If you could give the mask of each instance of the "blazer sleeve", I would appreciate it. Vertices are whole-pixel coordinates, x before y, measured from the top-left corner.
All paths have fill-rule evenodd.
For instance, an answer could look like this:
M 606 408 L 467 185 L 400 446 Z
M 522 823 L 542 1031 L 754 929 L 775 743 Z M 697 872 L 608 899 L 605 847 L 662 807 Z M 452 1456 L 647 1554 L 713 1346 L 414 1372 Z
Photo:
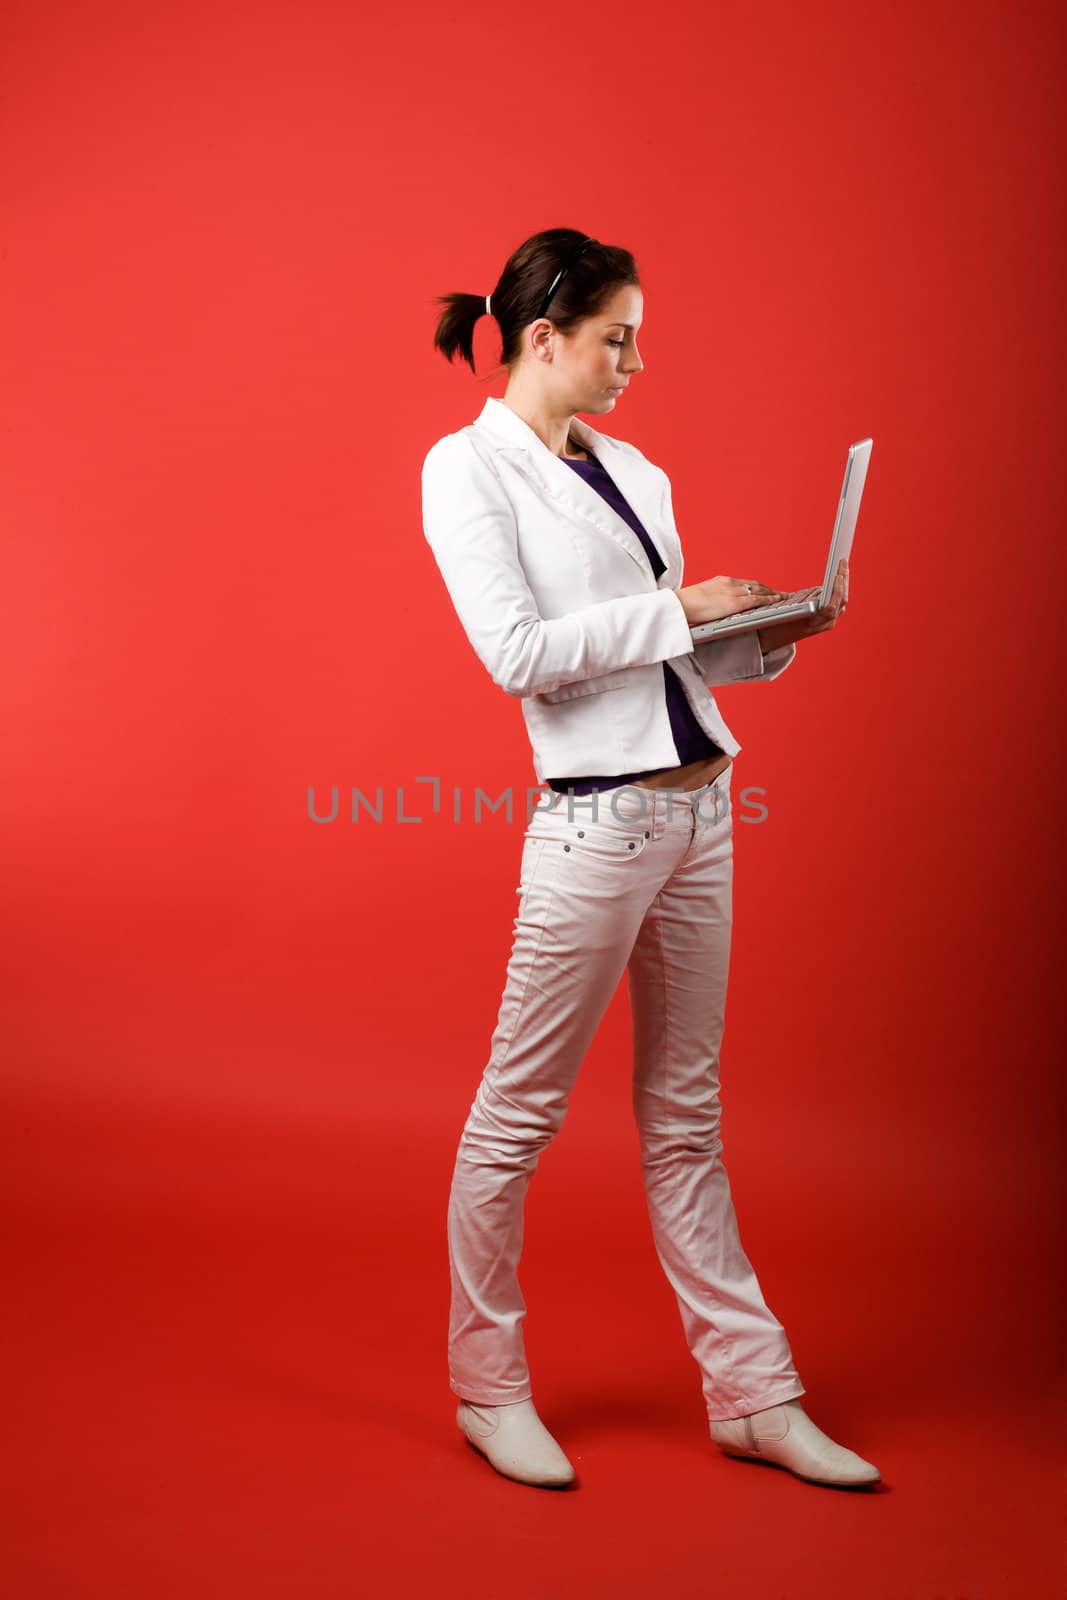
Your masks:
M 693 647 L 689 624 L 677 594 L 671 588 L 608 599 L 547 619 L 540 615 L 518 557 L 516 519 L 502 483 L 462 432 L 444 436 L 429 450 L 422 467 L 422 504 L 424 532 L 466 636 L 495 682 L 510 694 L 522 697 L 551 691 L 565 684 L 688 654 Z
M 797 646 L 791 643 L 763 654 L 760 648 L 756 631 L 693 644 L 692 648 L 705 683 L 709 687 L 752 681 L 771 681 L 787 669 L 796 656 Z
M 792 643 L 763 654 L 759 646 L 758 635 L 754 632 L 694 643 L 690 637 L 689 649 L 693 654 L 706 686 L 710 688 L 735 683 L 774 680 L 794 661 L 798 647 Z M 670 527 L 681 544 L 674 518 L 672 491 L 669 477 L 665 472 L 665 513 Z

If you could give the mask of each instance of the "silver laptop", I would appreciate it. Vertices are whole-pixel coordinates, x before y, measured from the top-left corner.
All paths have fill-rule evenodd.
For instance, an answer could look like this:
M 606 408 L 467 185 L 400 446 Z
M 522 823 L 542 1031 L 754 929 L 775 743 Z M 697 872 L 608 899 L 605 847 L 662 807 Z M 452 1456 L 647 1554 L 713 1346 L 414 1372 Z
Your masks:
M 690 631 L 694 643 L 713 638 L 742 633 L 771 623 L 811 614 L 831 601 L 839 560 L 849 559 L 873 441 L 870 437 L 850 445 L 823 583 L 800 590 L 773 604 L 755 607 L 712 621 L 693 625 Z

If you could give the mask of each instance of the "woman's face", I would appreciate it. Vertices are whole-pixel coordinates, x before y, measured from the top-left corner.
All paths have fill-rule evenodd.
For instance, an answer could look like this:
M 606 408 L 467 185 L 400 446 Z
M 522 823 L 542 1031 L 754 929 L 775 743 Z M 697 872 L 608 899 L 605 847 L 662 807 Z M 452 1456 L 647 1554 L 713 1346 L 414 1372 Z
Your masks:
M 643 297 L 640 288 L 627 285 L 617 289 L 599 313 L 583 320 L 568 336 L 551 329 L 552 361 L 547 367 L 557 399 L 571 412 L 611 413 L 634 375 L 644 368 L 637 347 L 637 334 L 643 318 Z

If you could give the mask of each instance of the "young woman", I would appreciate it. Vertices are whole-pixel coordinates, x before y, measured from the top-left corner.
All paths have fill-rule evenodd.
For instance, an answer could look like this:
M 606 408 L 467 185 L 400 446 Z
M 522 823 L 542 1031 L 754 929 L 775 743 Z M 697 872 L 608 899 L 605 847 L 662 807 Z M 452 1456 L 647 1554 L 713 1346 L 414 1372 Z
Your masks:
M 424 532 L 468 639 L 497 684 L 521 700 L 542 795 L 524 835 L 513 945 L 490 1055 L 459 1144 L 447 1213 L 451 1285 L 449 1367 L 461 1433 L 503 1474 L 529 1485 L 568 1485 L 574 1468 L 535 1410 L 521 1332 L 526 1306 L 517 1280 L 526 1189 L 541 1153 L 562 1124 L 578 1070 L 625 969 L 634 1026 L 632 1098 L 655 1248 L 677 1298 L 688 1346 L 700 1369 L 712 1440 L 727 1454 L 773 1462 L 811 1481 L 836 1485 L 876 1483 L 879 1469 L 825 1436 L 798 1403 L 804 1392 L 783 1327 L 769 1308 L 740 1240 L 720 1138 L 719 1071 L 732 923 L 731 761 L 739 749 L 708 690 L 715 684 L 775 679 L 795 658 L 798 640 L 833 627 L 847 600 L 847 566 L 843 563 L 830 606 L 803 624 L 783 623 L 694 647 L 690 625 L 768 603 L 782 592 L 755 580 L 719 576 L 682 587 L 682 559 L 667 476 L 633 445 L 579 421 L 577 414 L 609 416 L 642 364 L 636 344 L 644 303 L 632 254 L 565 228 L 534 234 L 513 253 L 490 296 L 445 295 L 434 343 L 450 361 L 460 351 L 473 370 L 472 333 L 478 317 L 489 310 L 500 324 L 508 380 L 503 399 L 488 398 L 477 421 L 438 440 L 425 457 L 422 476 Z

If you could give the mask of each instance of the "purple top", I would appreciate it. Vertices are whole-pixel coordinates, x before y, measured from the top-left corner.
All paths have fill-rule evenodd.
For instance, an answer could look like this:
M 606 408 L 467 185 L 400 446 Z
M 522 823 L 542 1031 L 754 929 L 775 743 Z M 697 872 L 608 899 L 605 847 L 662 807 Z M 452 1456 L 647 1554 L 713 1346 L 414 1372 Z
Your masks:
M 663 660 L 664 689 L 671 727 L 680 765 L 722 754 L 722 750 L 698 723 L 677 676 Z M 598 460 L 589 453 L 589 460 L 560 458 L 597 491 L 604 499 L 629 525 L 641 541 L 657 579 L 665 569 L 665 564 L 650 537 L 610 476 Z M 669 766 L 639 772 L 595 777 L 551 778 L 545 780 L 551 789 L 558 792 L 589 793 L 669 770 Z

